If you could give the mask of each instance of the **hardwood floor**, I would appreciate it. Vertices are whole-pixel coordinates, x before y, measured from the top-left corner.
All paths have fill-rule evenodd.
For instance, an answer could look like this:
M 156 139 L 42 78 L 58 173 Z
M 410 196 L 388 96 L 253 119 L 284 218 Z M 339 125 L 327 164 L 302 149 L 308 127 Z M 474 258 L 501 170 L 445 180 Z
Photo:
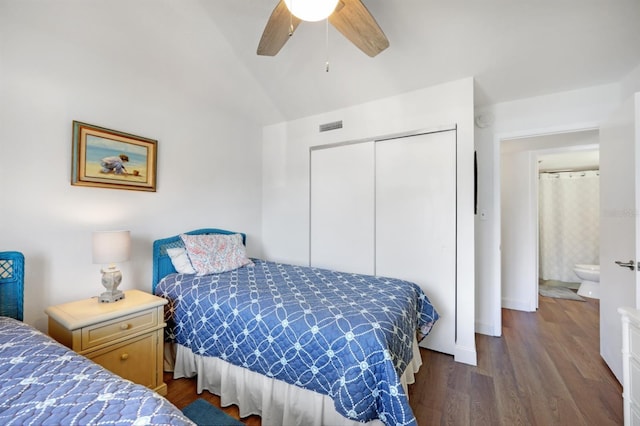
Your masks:
M 476 336 L 478 366 L 474 367 L 454 362 L 452 356 L 422 349 L 423 365 L 409 389 L 410 403 L 420 425 L 542 425 L 623 425 L 622 388 L 599 355 L 599 302 L 590 298 L 584 302 L 540 297 L 539 311 L 535 313 L 503 310 L 503 337 Z M 180 409 L 200 396 L 219 407 L 221 402 L 217 396 L 205 392 L 201 395 L 196 395 L 194 379 L 172 380 L 170 374 L 165 374 L 165 380 L 168 385 L 168 398 Z M 253 416 L 240 420 L 249 425 L 261 425 L 259 416 Z M 238 418 L 237 406 L 222 408 L 233 417 Z

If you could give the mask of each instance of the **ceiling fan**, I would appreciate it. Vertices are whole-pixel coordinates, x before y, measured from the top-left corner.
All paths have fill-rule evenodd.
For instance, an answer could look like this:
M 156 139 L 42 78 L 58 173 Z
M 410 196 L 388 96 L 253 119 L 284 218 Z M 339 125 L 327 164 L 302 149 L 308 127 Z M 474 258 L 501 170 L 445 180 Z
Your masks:
M 374 57 L 389 46 L 389 41 L 371 14 L 360 0 L 339 0 L 335 9 L 327 18 L 332 25 L 358 48 L 370 57 Z M 279 0 L 266 25 L 257 49 L 257 54 L 265 56 L 275 56 L 281 49 L 302 21 L 290 12 L 284 0 Z

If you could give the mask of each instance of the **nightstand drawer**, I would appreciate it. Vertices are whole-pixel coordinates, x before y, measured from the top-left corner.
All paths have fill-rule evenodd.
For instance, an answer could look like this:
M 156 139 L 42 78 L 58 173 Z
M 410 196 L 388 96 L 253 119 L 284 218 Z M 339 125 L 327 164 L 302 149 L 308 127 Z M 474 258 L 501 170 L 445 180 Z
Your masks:
M 153 389 L 157 386 L 156 381 L 156 369 L 148 367 L 156 365 L 156 348 L 159 332 L 153 332 L 137 338 L 134 338 L 120 344 L 114 345 L 102 350 L 95 351 L 87 357 L 116 374 L 126 379 Z
M 630 341 L 629 348 L 631 356 L 637 358 L 635 359 L 640 359 L 640 330 L 634 326 L 629 327 L 629 337 Z
M 83 351 L 103 344 L 107 344 L 135 333 L 154 328 L 158 325 L 158 309 L 151 309 L 139 313 L 133 314 L 95 325 L 82 328 L 82 339 L 81 350 Z

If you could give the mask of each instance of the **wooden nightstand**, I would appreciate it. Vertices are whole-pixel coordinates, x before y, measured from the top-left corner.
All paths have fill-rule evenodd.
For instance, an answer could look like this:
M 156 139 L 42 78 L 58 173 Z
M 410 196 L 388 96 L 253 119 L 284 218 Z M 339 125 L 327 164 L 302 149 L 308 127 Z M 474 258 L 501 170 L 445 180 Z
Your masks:
M 97 297 L 49 307 L 45 311 L 49 317 L 48 326 L 49 335 L 59 342 L 124 378 L 151 388 L 162 395 L 166 395 L 167 388 L 163 380 L 163 354 L 164 306 L 168 300 L 137 290 L 125 291 L 125 299 L 112 303 L 99 303 Z

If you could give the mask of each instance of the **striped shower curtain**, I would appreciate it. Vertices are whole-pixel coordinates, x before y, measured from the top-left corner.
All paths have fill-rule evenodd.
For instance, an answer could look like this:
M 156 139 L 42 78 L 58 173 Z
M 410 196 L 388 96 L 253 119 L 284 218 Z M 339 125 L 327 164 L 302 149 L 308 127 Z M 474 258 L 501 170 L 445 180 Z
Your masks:
M 539 268 L 540 278 L 546 280 L 556 280 L 568 282 L 579 282 L 573 270 L 575 264 L 599 264 L 599 171 L 586 171 L 586 172 L 540 173 L 539 178 Z

